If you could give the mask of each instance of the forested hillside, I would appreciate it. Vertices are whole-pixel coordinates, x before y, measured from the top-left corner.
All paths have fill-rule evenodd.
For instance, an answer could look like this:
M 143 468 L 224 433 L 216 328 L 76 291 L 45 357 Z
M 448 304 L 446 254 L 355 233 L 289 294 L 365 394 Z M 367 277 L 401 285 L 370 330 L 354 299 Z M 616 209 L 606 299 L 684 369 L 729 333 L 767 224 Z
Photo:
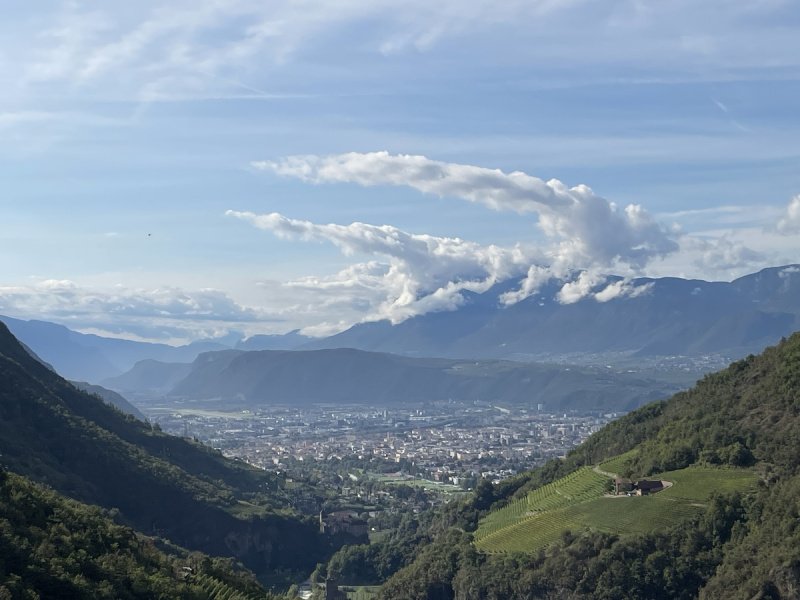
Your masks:
M 182 546 L 220 556 L 235 556 L 266 580 L 307 572 L 331 551 L 312 519 L 303 519 L 282 508 L 284 504 L 276 495 L 275 483 L 268 474 L 226 459 L 218 452 L 194 442 L 167 435 L 81 391 L 39 363 L 22 348 L 4 326 L 0 325 L 0 464 L 75 499 L 118 511 L 118 520 L 146 534 L 162 536 Z
M 152 599 L 179 599 L 227 598 L 233 600 L 264 599 L 266 594 L 250 573 L 235 566 L 232 561 L 189 552 L 143 536 L 128 528 L 114 523 L 107 512 L 72 501 L 16 475 L 0 470 L 0 598 Z

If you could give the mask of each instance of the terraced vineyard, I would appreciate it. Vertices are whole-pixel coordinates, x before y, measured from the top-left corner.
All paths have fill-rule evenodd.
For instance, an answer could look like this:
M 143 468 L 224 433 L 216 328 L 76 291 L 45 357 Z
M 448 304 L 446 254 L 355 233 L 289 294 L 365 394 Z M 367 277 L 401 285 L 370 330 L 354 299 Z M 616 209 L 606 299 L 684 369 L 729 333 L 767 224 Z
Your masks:
M 191 575 L 189 576 L 202 587 L 205 597 L 211 600 L 254 600 L 254 596 L 249 594 L 239 593 L 224 582 L 212 576 L 205 574 Z
M 606 488 L 608 477 L 595 472 L 591 467 L 583 467 L 578 470 L 557 481 L 551 483 L 531 492 L 528 496 L 517 500 L 484 518 L 475 534 L 476 541 L 480 541 L 485 537 L 509 526 L 516 525 L 521 520 L 529 519 L 539 514 L 565 507 L 574 504 L 601 497 Z
M 475 544 L 481 550 L 487 552 L 534 552 L 554 542 L 567 530 L 577 532 L 589 529 L 621 534 L 653 531 L 689 517 L 704 509 L 704 503 L 713 491 L 745 490 L 755 485 L 756 477 L 754 472 L 746 469 L 695 467 L 664 473 L 651 478 L 672 482 L 673 486 L 651 496 L 639 497 L 604 497 L 603 492 L 608 478 L 594 471 L 589 467 L 585 467 L 564 478 L 532 492 L 528 496 L 492 513 L 483 519 L 475 535 Z M 623 455 L 600 465 L 599 470 L 610 472 L 629 457 Z

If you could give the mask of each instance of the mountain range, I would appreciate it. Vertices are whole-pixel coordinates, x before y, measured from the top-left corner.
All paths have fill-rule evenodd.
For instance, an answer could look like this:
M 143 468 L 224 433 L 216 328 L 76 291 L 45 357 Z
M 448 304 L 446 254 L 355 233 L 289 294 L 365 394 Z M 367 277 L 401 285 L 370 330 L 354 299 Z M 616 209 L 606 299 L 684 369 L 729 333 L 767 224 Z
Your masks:
M 380 405 L 454 400 L 470 402 L 476 401 L 507 403 L 535 407 L 541 403 L 549 410 L 627 410 L 670 394 L 684 386 L 645 378 L 634 374 L 611 372 L 604 368 L 565 368 L 561 366 L 490 360 L 423 359 L 349 349 L 311 351 L 220 351 L 201 354 L 191 365 L 161 365 L 163 378 L 173 381 L 185 373 L 184 377 L 175 383 L 167 395 L 185 401 L 216 401 L 227 407 L 253 407 L 275 404 L 301 405 L 315 403 Z M 140 392 L 142 387 L 154 384 L 155 365 L 149 362 L 139 364 L 126 375 L 103 382 L 107 386 L 130 392 Z
M 468 358 L 504 358 L 528 360 L 548 356 L 582 353 L 629 353 L 642 356 L 697 355 L 717 354 L 732 357 L 740 357 L 760 350 L 800 328 L 800 265 L 769 268 L 727 283 L 675 278 L 639 278 L 626 283 L 627 289 L 638 291 L 634 294 L 621 294 L 607 301 L 599 301 L 597 294 L 613 284 L 624 286 L 620 277 L 607 277 L 592 286 L 591 292 L 578 302 L 564 303 L 559 301 L 559 292 L 566 282 L 552 280 L 535 294 L 511 306 L 502 307 L 500 297 L 514 287 L 508 282 L 497 285 L 483 294 L 466 294 L 464 304 L 454 311 L 430 313 L 414 317 L 395 325 L 386 320 L 359 324 L 341 333 L 303 345 L 301 349 L 350 348 L 408 355 Z
M 693 357 L 712 355 L 733 359 L 758 351 L 800 328 L 800 264 L 765 269 L 729 282 L 713 282 L 675 278 L 642 278 L 626 281 L 618 277 L 605 277 L 595 282 L 580 301 L 565 303 L 560 293 L 566 283 L 578 284 L 579 272 L 565 280 L 552 280 L 531 296 L 507 307 L 501 301 L 504 294 L 517 288 L 518 281 L 505 281 L 480 294 L 467 292 L 457 310 L 428 313 L 394 324 L 388 321 L 363 322 L 328 338 L 310 338 L 296 331 L 281 335 L 255 335 L 237 342 L 230 339 L 202 340 L 179 347 L 79 333 L 53 323 L 0 317 L 12 332 L 45 362 L 70 379 L 97 383 L 123 374 L 141 360 L 152 360 L 164 363 L 189 363 L 203 352 L 231 349 L 254 351 L 271 350 L 314 350 L 348 348 L 408 356 L 531 361 L 557 358 L 568 363 L 587 355 L 596 364 L 606 364 L 609 355 L 649 358 L 678 355 Z

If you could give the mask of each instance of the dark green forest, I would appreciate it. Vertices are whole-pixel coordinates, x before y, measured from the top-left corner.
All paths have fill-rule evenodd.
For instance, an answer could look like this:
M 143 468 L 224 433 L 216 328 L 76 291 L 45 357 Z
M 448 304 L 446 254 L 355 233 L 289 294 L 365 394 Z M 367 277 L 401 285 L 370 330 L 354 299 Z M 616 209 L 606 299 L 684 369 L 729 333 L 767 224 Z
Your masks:
M 200 599 L 209 597 L 236 599 L 264 598 L 264 592 L 251 573 L 229 559 L 212 558 L 197 552 L 192 553 L 142 535 L 127 527 L 115 524 L 106 511 L 69 500 L 54 492 L 11 473 L 0 471 L 0 598 L 119 599 L 172 598 Z

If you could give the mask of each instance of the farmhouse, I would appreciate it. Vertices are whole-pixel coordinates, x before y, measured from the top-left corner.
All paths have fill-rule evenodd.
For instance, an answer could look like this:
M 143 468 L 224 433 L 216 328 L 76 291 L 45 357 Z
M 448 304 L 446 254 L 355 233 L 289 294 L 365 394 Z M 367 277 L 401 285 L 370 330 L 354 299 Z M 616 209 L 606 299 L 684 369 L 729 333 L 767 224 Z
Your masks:
M 657 480 L 643 480 L 633 481 L 620 477 L 614 478 L 614 495 L 626 495 L 630 496 L 634 495 L 641 496 L 652 494 L 660 491 L 670 486 L 668 482 Z
M 664 482 L 657 480 L 640 480 L 633 483 L 632 490 L 636 495 L 641 496 L 647 495 L 661 491 L 665 488 Z

